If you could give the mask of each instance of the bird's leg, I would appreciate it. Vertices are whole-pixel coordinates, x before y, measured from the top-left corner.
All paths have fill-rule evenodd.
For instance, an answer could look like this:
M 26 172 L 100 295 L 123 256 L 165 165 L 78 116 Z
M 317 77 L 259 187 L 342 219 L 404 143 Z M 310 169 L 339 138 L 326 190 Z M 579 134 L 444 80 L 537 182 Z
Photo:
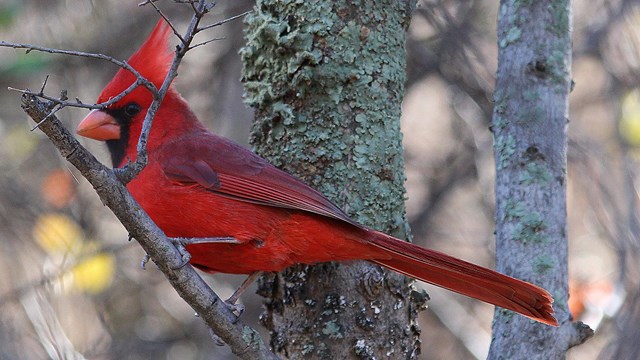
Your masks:
M 179 251 L 182 257 L 182 263 L 172 269 L 176 270 L 181 268 L 188 264 L 191 258 L 191 256 L 186 249 L 186 245 L 214 243 L 219 244 L 225 243 L 228 244 L 240 244 L 241 242 L 236 239 L 232 237 L 217 237 L 199 238 L 195 238 L 175 237 L 169 239 L 176 247 Z
M 141 260 L 140 265 L 140 266 L 142 270 L 146 270 L 146 265 L 151 259 L 151 257 L 147 254 L 145 252 L 145 254 Z M 128 236 L 128 240 L 129 242 L 133 240 L 134 238 L 132 234 L 129 234 Z
M 179 246 L 177 245 L 183 246 L 195 244 L 201 244 L 214 243 L 221 244 L 219 243 L 236 244 L 241 244 L 240 241 L 233 237 L 214 237 L 196 238 L 174 237 L 169 239 L 174 245 Z
M 242 294 L 263 272 L 261 271 L 255 271 L 246 278 L 240 286 L 225 302 L 231 311 L 237 314 L 238 320 L 244 311 L 244 305 L 240 304 L 236 304 L 237 301 Z
M 261 271 L 255 271 L 246 278 L 240 286 L 226 301 L 227 303 L 231 304 L 235 304 L 235 303 L 246 289 L 264 272 Z
M 189 263 L 191 256 L 186 249 L 186 245 L 197 244 L 215 243 L 240 244 L 241 242 L 236 239 L 232 237 L 221 237 L 199 238 L 192 238 L 176 237 L 174 238 L 168 238 L 176 247 L 180 253 L 182 258 L 182 262 L 178 266 L 172 267 L 172 270 L 176 270 L 181 268 L 185 266 Z M 151 259 L 149 255 L 145 254 L 141 261 L 141 267 L 144 271 L 146 269 L 146 265 L 149 261 Z M 132 238 L 130 235 L 129 242 Z

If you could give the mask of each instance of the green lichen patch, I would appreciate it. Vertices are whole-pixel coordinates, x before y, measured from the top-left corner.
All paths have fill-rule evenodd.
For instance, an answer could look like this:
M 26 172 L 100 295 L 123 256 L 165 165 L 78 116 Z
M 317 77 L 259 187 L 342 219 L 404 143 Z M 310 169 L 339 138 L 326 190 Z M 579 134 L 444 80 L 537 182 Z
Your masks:
M 514 43 L 519 40 L 522 34 L 522 31 L 520 27 L 514 25 L 513 27 L 509 28 L 508 32 L 507 32 L 506 36 L 501 39 L 499 44 L 501 48 L 503 48 L 512 43 Z
M 529 244 L 531 243 L 538 244 L 547 242 L 545 231 L 547 227 L 542 216 L 534 211 L 523 215 L 513 229 L 512 238 L 525 244 Z
M 543 162 L 528 162 L 525 166 L 524 170 L 525 171 L 521 172 L 520 183 L 525 185 L 538 184 L 542 185 L 547 184 L 552 180 L 552 176 L 547 164 Z
M 508 221 L 517 220 L 522 218 L 527 212 L 527 206 L 524 202 L 512 200 L 513 199 L 508 199 L 504 209 L 505 209 L 504 216 L 503 220 Z
M 513 161 L 513 156 L 516 151 L 516 143 L 515 139 L 512 135 L 508 134 L 503 136 L 499 135 L 496 136 L 494 142 L 494 147 L 497 160 L 497 168 L 502 169 L 506 168 L 510 161 Z
M 401 3 L 390 1 L 384 13 L 375 12 L 367 2 L 343 8 L 332 2 L 281 1 L 260 1 L 256 11 L 246 17 L 247 44 L 241 51 L 246 103 L 256 109 L 257 118 L 250 139 L 257 152 L 285 170 L 298 175 L 340 205 L 346 205 L 345 198 L 350 197 L 349 207 L 359 221 L 382 230 L 395 231 L 388 224 L 404 224 L 404 168 L 399 122 L 405 72 L 404 57 L 398 55 L 396 49 L 404 47 L 404 30 L 400 18 L 406 13 Z M 300 13 L 315 14 L 305 18 L 295 15 Z M 387 167 L 390 171 L 380 171 L 381 166 Z M 354 166 L 360 175 L 353 176 Z
M 545 255 L 541 255 L 537 257 L 536 257 L 534 261 L 533 268 L 536 273 L 540 275 L 544 274 L 555 266 L 555 262 L 554 261 L 550 256 Z
M 323 327 L 321 331 L 323 335 L 327 336 L 331 339 L 339 339 L 344 338 L 344 335 L 340 326 L 336 321 L 337 320 L 331 320 L 326 322 L 325 322 Z

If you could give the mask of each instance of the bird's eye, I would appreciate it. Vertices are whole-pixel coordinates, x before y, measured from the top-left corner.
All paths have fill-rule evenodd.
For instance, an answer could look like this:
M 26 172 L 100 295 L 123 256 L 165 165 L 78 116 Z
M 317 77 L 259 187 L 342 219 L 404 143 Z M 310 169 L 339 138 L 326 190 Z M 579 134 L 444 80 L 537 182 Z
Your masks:
M 127 104 L 124 108 L 124 112 L 127 117 L 131 118 L 138 114 L 139 113 L 141 109 L 139 105 L 135 103 L 129 103 L 131 104 Z

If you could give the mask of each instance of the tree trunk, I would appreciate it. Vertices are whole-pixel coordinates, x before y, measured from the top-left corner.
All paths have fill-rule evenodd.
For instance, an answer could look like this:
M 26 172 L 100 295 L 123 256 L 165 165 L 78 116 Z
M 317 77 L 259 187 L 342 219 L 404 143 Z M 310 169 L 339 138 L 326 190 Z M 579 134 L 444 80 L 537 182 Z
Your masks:
M 299 177 L 322 192 L 359 222 L 401 238 L 409 237 L 404 205 L 404 169 L 399 119 L 405 79 L 405 33 L 415 1 L 319 1 L 263 0 L 257 2 L 254 12 L 247 17 L 246 46 L 241 52 L 244 62 L 243 79 L 246 91 L 246 101 L 255 108 L 256 118 L 252 131 L 251 141 L 256 151 L 277 166 Z M 412 358 L 419 352 L 419 330 L 415 317 L 423 303 L 411 287 L 408 279 L 365 262 L 347 264 L 326 263 L 315 266 L 297 266 L 277 274 L 266 275 L 260 282 L 259 292 L 268 299 L 262 321 L 271 333 L 271 346 L 281 356 L 294 359 L 325 358 L 329 359 Z
M 500 6 L 498 25 L 498 39 L 499 51 L 494 113 L 492 123 L 496 164 L 496 234 L 497 270 L 512 276 L 541 285 L 551 293 L 555 300 L 554 308 L 561 327 L 554 328 L 534 322 L 504 309 L 496 309 L 489 359 L 562 359 L 571 346 L 586 340 L 589 331 L 581 324 L 572 324 L 568 310 L 568 265 L 566 202 L 566 163 L 568 108 L 568 97 L 571 87 L 570 67 L 571 61 L 571 9 L 569 0 L 551 1 L 503 1 Z

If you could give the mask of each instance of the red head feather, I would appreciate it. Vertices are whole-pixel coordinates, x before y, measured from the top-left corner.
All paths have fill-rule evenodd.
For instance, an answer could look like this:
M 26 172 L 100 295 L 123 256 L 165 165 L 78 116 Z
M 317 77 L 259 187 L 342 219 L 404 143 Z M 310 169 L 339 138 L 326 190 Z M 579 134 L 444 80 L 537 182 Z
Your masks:
M 114 165 L 118 165 L 125 159 L 135 159 L 136 153 L 136 146 L 141 133 L 144 118 L 152 101 L 152 94 L 145 86 L 140 86 L 106 109 L 99 111 L 95 110 L 89 113 L 78 126 L 77 133 L 83 136 L 99 140 L 107 141 Z M 171 29 L 165 21 L 161 19 L 156 25 L 148 38 L 136 52 L 129 58 L 128 63 L 145 78 L 153 83 L 159 89 L 169 70 L 174 55 L 170 48 L 169 41 Z M 156 115 L 153 127 L 149 135 L 147 146 L 148 150 L 162 144 L 164 136 L 175 136 L 181 132 L 186 132 L 196 127 L 202 127 L 186 103 L 174 89 L 170 87 Z M 136 76 L 129 71 L 121 68 L 103 90 L 97 100 L 100 104 L 120 94 L 136 81 Z M 132 115 L 127 115 L 127 109 L 131 105 L 135 106 Z
M 161 86 L 169 70 L 174 55 L 170 48 L 169 37 L 171 33 L 171 29 L 167 23 L 161 18 L 157 23 L 147 39 L 138 50 L 129 58 L 128 63 L 135 69 L 145 78 L 150 81 L 158 88 Z M 110 82 L 103 90 L 98 99 L 99 103 L 107 101 L 111 98 L 116 96 L 122 92 L 136 81 L 136 77 L 129 71 L 121 68 Z M 144 103 L 151 103 L 151 93 L 140 85 L 130 96 Z

